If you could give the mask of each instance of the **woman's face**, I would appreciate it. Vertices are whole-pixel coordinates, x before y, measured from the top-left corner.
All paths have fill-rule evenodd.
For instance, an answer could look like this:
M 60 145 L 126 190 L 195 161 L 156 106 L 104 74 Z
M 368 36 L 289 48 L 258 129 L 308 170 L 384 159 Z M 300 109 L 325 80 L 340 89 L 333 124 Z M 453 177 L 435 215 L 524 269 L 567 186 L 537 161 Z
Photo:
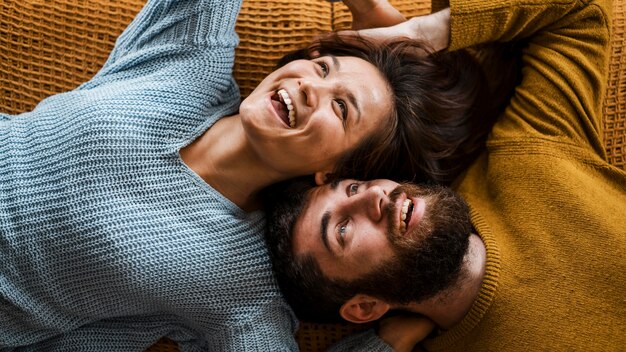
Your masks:
M 385 126 L 392 104 L 392 94 L 382 75 L 375 66 L 364 60 L 354 57 L 323 56 L 312 60 L 296 60 L 280 68 L 267 76 L 241 105 L 240 112 L 245 132 L 254 150 L 266 165 L 289 177 L 319 172 L 330 172 L 343 154 L 355 147 L 365 138 Z

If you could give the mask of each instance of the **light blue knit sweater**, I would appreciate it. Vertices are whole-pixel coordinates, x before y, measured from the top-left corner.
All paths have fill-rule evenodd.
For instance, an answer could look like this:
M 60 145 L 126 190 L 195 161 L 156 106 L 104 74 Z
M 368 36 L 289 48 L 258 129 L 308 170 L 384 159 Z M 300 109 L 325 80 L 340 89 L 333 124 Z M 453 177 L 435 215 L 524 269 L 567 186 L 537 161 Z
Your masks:
M 183 350 L 248 351 L 298 350 L 293 336 L 297 323 L 276 286 L 262 235 L 263 219 L 261 212 L 245 213 L 209 186 L 182 163 L 178 150 L 198 137 L 219 118 L 236 112 L 240 97 L 231 73 L 238 39 L 233 29 L 241 0 L 176 1 L 150 1 L 117 42 L 111 56 L 99 74 L 76 90 L 45 99 L 32 112 L 14 116 L 0 115 L 0 351 L 23 345 L 25 350 L 60 351 L 141 351 L 164 335 L 178 342 Z M 388 346 L 370 332 L 342 342 L 337 349 L 388 350 Z

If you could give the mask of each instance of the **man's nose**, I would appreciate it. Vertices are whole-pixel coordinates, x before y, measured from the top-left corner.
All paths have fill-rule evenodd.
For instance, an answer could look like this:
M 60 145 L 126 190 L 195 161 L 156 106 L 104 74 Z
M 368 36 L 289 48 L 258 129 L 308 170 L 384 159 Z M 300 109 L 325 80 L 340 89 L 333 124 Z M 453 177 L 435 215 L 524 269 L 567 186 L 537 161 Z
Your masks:
M 351 197 L 358 212 L 363 212 L 368 218 L 374 222 L 380 222 L 383 218 L 383 207 L 388 197 L 382 188 L 378 186 L 371 186 L 365 190 Z

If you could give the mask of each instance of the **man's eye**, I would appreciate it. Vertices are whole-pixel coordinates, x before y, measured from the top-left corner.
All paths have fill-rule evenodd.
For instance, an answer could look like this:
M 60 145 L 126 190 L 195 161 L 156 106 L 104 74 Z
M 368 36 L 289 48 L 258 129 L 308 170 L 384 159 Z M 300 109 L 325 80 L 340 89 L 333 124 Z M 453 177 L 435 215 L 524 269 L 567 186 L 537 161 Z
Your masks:
M 344 224 L 340 226 L 339 231 L 339 242 L 342 247 L 344 246 L 345 237 L 347 232 L 347 224 Z
M 322 61 L 317 63 L 320 67 L 322 72 L 322 77 L 326 77 L 328 75 L 329 71 L 328 65 L 324 62 Z
M 357 193 L 359 186 L 359 184 L 357 183 L 352 183 L 348 185 L 348 196 L 351 196 Z

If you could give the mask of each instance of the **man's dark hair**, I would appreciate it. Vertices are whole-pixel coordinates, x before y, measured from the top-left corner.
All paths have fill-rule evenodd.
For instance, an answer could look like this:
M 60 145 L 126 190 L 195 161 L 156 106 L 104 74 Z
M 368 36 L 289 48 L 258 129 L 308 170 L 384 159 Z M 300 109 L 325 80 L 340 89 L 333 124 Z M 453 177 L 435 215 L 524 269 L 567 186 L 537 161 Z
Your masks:
M 342 320 L 339 311 L 341 304 L 351 297 L 343 293 L 345 288 L 335 287 L 340 283 L 329 282 L 312 257 L 296 258 L 293 253 L 293 232 L 295 224 L 307 204 L 308 196 L 311 190 L 316 187 L 314 179 L 310 175 L 275 184 L 265 189 L 262 196 L 266 213 L 266 231 L 265 236 L 275 274 L 281 291 L 299 319 L 308 321 L 327 322 L 338 322 Z
M 315 259 L 309 255 L 295 256 L 293 252 L 293 238 L 295 224 L 308 203 L 310 191 L 316 186 L 311 177 L 303 177 L 294 180 L 282 182 L 266 189 L 264 195 L 265 207 L 267 212 L 266 223 L 266 239 L 274 271 L 279 285 L 287 301 L 300 319 L 317 322 L 337 322 L 342 320 L 339 312 L 342 305 L 357 294 L 365 294 L 396 304 L 406 304 L 430 298 L 457 283 L 460 276 L 463 259 L 467 251 L 471 229 L 467 205 L 450 190 L 439 186 L 432 186 L 428 192 L 438 193 L 446 207 L 431 215 L 436 222 L 432 223 L 431 233 L 417 246 L 396 247 L 396 257 L 379 265 L 364 275 L 353 280 L 333 279 L 324 275 Z

